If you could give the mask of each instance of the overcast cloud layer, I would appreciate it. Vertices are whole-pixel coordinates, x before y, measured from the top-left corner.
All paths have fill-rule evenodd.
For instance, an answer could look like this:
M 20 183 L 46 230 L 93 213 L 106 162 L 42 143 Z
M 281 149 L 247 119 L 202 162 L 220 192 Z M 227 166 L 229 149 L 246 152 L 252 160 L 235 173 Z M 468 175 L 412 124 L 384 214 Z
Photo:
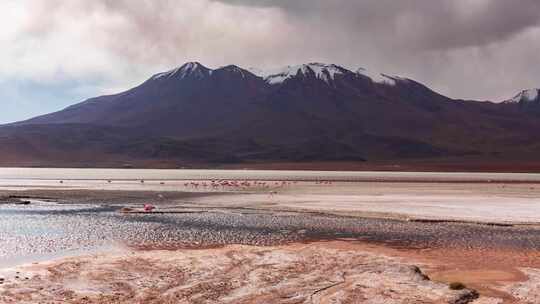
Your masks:
M 182 64 L 187 61 L 199 61 L 212 68 L 228 64 L 265 68 L 316 61 L 341 64 L 352 69 L 363 67 L 373 70 L 413 78 L 450 97 L 499 101 L 511 97 L 520 90 L 540 86 L 540 1 L 535 0 L 320 0 L 74 0 L 19 0 L 0 2 L 0 104 L 4 110 L 0 111 L 0 122 L 12 121 L 55 110 L 95 95 L 120 91 L 137 84 L 153 74 Z

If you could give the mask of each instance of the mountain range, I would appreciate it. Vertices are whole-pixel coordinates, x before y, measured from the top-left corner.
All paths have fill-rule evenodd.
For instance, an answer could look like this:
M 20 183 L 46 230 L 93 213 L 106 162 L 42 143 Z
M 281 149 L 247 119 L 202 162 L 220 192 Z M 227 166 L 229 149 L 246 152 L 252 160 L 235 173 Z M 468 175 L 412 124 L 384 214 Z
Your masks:
M 538 89 L 527 90 L 504 102 L 457 100 L 439 94 L 422 84 L 408 78 L 370 72 L 364 69 L 353 71 L 334 64 L 310 63 L 266 72 L 256 69 L 244 69 L 234 65 L 211 69 L 197 62 L 190 62 L 172 70 L 153 76 L 139 86 L 118 94 L 91 98 L 60 111 L 0 127 L 0 165 L 19 166 L 155 166 L 180 167 L 237 164 L 295 162 L 391 162 L 448 159 L 457 162 L 470 159 L 479 159 L 500 162 L 528 159 L 540 161 L 540 95 Z

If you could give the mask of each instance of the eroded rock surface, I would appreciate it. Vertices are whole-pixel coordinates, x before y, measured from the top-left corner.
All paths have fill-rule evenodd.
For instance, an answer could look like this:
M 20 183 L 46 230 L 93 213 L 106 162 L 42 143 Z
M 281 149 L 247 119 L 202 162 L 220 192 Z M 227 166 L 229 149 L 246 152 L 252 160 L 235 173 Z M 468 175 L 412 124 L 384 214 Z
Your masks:
M 432 282 L 415 267 L 404 263 L 397 259 L 358 250 L 353 244 L 335 241 L 333 242 L 269 247 L 258 247 L 235 245 L 212 249 L 165 251 L 138 251 L 112 255 L 100 255 L 69 259 L 49 264 L 27 266 L 18 270 L 17 280 L 14 273 L 6 278 L 6 283 L 0 287 L 0 303 L 239 303 L 382 303 L 386 304 L 417 303 L 469 303 L 478 296 L 471 290 L 452 291 L 444 284 Z

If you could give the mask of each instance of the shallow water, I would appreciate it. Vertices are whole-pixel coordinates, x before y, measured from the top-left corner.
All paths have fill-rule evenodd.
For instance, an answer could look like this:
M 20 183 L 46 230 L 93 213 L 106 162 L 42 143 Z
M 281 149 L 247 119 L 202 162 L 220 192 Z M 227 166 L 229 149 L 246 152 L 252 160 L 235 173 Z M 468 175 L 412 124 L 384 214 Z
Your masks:
M 118 207 L 91 205 L 69 205 L 38 201 L 32 201 L 31 205 L 0 204 L 0 268 L 58 257 L 108 250 L 126 246 L 149 247 L 181 246 L 186 247 L 211 246 L 234 243 L 248 243 L 264 245 L 281 243 L 286 241 L 278 226 L 272 228 L 249 226 L 254 223 L 241 225 L 226 215 L 214 217 L 208 213 L 179 215 L 151 214 L 124 214 L 117 211 Z M 243 215 L 235 215 L 238 220 Z
M 32 205 L 0 205 L 0 266 L 33 261 L 52 256 L 92 250 L 100 247 L 113 245 L 112 233 L 118 222 L 109 210 L 98 206 L 78 205 L 64 206 L 46 202 L 32 202 Z
M 408 222 L 385 219 L 354 218 L 284 212 L 233 210 L 178 214 L 122 214 L 109 207 L 81 205 L 60 205 L 48 202 L 35 202 L 31 205 L 0 205 L 0 268 L 59 257 L 118 248 L 127 245 L 139 247 L 164 248 L 203 247 L 231 244 L 262 245 L 277 245 L 291 242 L 324 239 L 351 238 L 417 248 L 503 248 L 519 250 L 540 250 L 540 229 L 533 227 L 494 227 L 482 225 L 455 223 L 430 223 Z

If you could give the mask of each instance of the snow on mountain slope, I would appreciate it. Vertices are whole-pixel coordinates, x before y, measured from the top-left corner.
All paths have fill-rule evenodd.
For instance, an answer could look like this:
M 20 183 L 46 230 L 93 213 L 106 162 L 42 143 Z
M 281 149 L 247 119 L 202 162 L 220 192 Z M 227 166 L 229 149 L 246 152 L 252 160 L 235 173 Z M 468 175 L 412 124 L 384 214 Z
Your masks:
M 264 78 L 268 76 L 268 74 L 265 70 L 255 67 L 250 67 L 246 69 L 246 70 L 259 77 Z
M 224 69 L 241 74 L 244 77 L 246 77 L 245 73 L 248 72 L 264 79 L 268 84 L 273 85 L 280 84 L 299 75 L 306 76 L 314 76 L 318 79 L 322 80 L 328 84 L 335 80 L 336 75 L 341 75 L 349 73 L 355 73 L 343 67 L 334 64 L 312 63 L 298 65 L 288 66 L 282 68 L 265 70 L 255 67 L 251 67 L 245 70 L 237 66 L 233 65 L 225 66 L 215 70 L 208 68 L 197 62 L 189 62 L 172 70 L 154 75 L 151 79 L 156 80 L 166 78 L 174 78 L 183 79 L 189 76 L 193 76 L 197 78 L 202 78 L 212 75 L 214 71 Z M 356 74 L 361 75 L 370 79 L 375 83 L 394 86 L 398 80 L 406 80 L 403 78 L 370 71 L 363 68 L 356 70 Z
M 189 76 L 194 76 L 200 78 L 207 76 L 212 74 L 213 70 L 210 69 L 197 62 L 190 62 L 169 71 L 157 74 L 151 78 L 155 80 L 163 78 L 169 78 L 176 77 L 180 79 L 185 78 Z
M 522 103 L 533 102 L 538 100 L 540 96 L 540 89 L 528 89 L 530 90 L 525 90 L 521 92 L 511 99 L 505 102 L 510 103 Z
M 282 83 L 286 80 L 301 74 L 305 76 L 311 75 L 315 75 L 315 77 L 329 83 L 335 79 L 336 74 L 343 74 L 351 71 L 349 71 L 339 66 L 332 64 L 312 63 L 299 65 L 289 66 L 276 70 L 270 70 L 266 72 L 259 70 L 252 69 L 252 71 L 259 72 L 258 76 L 265 78 L 266 82 L 273 85 Z
M 371 79 L 373 82 L 383 84 L 394 86 L 397 82 L 397 80 L 404 80 L 403 78 L 395 76 L 389 76 L 381 73 L 377 73 L 367 70 L 363 68 L 359 68 L 356 73 L 367 77 Z
M 224 70 L 230 72 L 235 73 L 239 75 L 243 78 L 247 78 L 247 74 L 252 73 L 248 70 L 245 70 L 235 65 L 227 65 L 229 66 L 225 66 L 218 69 L 216 70 Z
M 306 76 L 311 74 L 329 84 L 335 79 L 336 75 L 342 75 L 348 73 L 354 73 L 346 68 L 334 64 L 314 63 L 289 66 L 283 68 L 267 70 L 266 71 L 258 68 L 250 68 L 249 71 L 256 75 L 265 79 L 267 83 L 272 85 L 279 84 L 300 74 Z M 375 83 L 390 85 L 395 85 L 398 80 L 405 80 L 404 78 L 377 73 L 369 71 L 361 67 L 356 73 L 357 74 L 367 77 Z

